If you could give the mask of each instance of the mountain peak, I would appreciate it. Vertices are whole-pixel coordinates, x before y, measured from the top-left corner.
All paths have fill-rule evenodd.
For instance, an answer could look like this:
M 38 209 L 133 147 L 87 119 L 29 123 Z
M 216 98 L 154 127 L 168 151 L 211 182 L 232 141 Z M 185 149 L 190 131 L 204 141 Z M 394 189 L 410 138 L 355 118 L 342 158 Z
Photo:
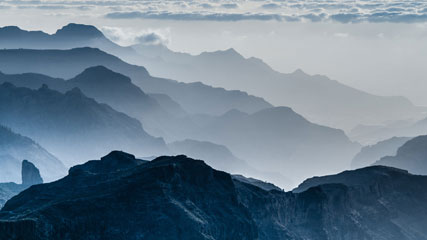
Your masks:
M 101 31 L 100 31 L 95 27 L 91 25 L 78 24 L 74 23 L 71 23 L 67 25 L 58 30 L 55 34 L 55 35 L 60 37 L 77 38 L 99 38 L 104 37 L 104 36 Z
M 303 76 L 307 76 L 307 72 L 306 74 L 302 69 L 299 68 L 297 69 L 293 72 L 292 71 L 292 75 Z
M 81 73 L 78 75 L 73 79 L 70 81 L 83 81 L 90 80 L 94 82 L 98 82 L 102 81 L 103 82 L 111 80 L 123 82 L 121 83 L 131 83 L 131 79 L 128 77 L 119 73 L 113 71 L 103 66 L 93 66 L 95 67 L 90 67 L 86 69 Z
M 99 160 L 93 160 L 81 165 L 73 166 L 69 171 L 70 174 L 74 175 L 78 174 L 82 172 L 88 172 L 93 174 L 104 173 L 109 173 L 131 168 L 143 163 L 143 161 L 136 159 L 134 155 L 121 151 L 113 151 Z

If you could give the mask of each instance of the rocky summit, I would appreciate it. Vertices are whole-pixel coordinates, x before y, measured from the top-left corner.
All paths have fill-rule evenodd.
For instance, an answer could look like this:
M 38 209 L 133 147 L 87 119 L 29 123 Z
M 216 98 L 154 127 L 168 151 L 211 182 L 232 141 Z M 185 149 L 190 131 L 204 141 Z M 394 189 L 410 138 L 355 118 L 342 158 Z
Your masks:
M 33 186 L 8 201 L 0 212 L 0 239 L 142 239 L 305 239 L 341 239 L 418 240 L 427 239 L 426 220 L 427 210 L 427 177 L 412 175 L 404 171 L 387 167 L 371 167 L 343 173 L 350 179 L 344 181 L 341 174 L 334 177 L 299 192 L 286 192 L 273 188 L 269 189 L 260 187 L 250 181 L 242 181 L 224 172 L 215 170 L 199 160 L 194 160 L 182 155 L 173 157 L 160 157 L 148 162 L 142 161 L 127 153 L 114 151 L 100 160 L 91 161 L 71 169 L 68 176 L 56 182 Z

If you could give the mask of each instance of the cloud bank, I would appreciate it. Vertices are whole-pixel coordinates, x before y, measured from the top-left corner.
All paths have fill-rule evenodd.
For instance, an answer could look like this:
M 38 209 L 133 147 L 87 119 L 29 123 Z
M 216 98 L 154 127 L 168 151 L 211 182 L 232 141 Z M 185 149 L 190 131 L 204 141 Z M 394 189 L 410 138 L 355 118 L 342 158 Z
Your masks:
M 371 22 L 414 23 L 427 22 L 427 1 L 383 0 L 360 1 L 322 0 L 294 0 L 290 1 L 280 0 L 265 1 L 255 0 L 230 0 L 226 1 L 214 0 L 177 0 L 163 1 L 141 0 L 123 0 L 119 1 L 105 0 L 6 0 L 0 3 L 0 9 L 21 8 L 29 9 L 33 8 L 42 11 L 65 11 L 69 10 L 82 11 L 96 8 L 104 17 L 112 19 L 146 19 L 196 21 L 242 21 L 247 20 L 270 21 L 304 21 L 319 22 L 323 21 L 336 22 L 345 24 L 350 23 Z

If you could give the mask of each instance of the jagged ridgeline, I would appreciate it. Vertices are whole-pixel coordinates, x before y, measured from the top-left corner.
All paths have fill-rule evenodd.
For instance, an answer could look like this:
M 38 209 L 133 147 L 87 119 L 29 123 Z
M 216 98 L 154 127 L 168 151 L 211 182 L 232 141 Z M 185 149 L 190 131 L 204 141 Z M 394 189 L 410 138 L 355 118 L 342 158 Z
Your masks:
M 317 184 L 297 192 L 285 192 L 273 187 L 213 169 L 200 160 L 194 160 L 184 156 L 170 157 L 161 157 L 149 162 L 137 159 L 132 155 L 122 152 L 113 152 L 101 159 L 71 168 L 68 176 L 54 183 L 33 186 L 8 201 L 0 213 L 0 235 L 1 239 L 155 239 L 311 239 L 315 240 L 338 239 L 418 240 L 427 239 L 426 223 L 427 177 L 411 175 L 404 171 L 386 167 L 371 167 L 324 178 L 316 179 Z

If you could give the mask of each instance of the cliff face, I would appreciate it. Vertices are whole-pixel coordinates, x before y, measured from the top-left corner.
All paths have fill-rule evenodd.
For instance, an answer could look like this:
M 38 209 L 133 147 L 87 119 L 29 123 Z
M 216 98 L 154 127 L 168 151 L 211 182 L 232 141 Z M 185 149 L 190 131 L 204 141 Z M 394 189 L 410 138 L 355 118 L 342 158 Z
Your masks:
M 334 239 L 357 240 L 364 239 L 395 240 L 418 240 L 427 239 L 427 207 L 424 203 L 427 199 L 427 177 L 411 175 L 404 171 L 385 167 L 372 167 L 350 172 L 350 181 L 342 181 L 340 177 L 330 180 L 329 183 L 311 187 L 299 193 L 285 192 L 274 189 L 268 191 L 246 181 L 241 181 L 224 172 L 214 170 L 201 161 L 190 159 L 184 156 L 170 157 L 161 157 L 146 163 L 136 159 L 131 155 L 120 152 L 114 152 L 99 161 L 92 161 L 71 169 L 68 176 L 56 182 L 34 186 L 8 201 L 0 213 L 0 232 L 0 239 L 17 239 L 21 237 L 32 236 L 36 239 L 215 239 L 320 239 Z M 372 176 L 367 180 L 359 180 L 367 176 Z

